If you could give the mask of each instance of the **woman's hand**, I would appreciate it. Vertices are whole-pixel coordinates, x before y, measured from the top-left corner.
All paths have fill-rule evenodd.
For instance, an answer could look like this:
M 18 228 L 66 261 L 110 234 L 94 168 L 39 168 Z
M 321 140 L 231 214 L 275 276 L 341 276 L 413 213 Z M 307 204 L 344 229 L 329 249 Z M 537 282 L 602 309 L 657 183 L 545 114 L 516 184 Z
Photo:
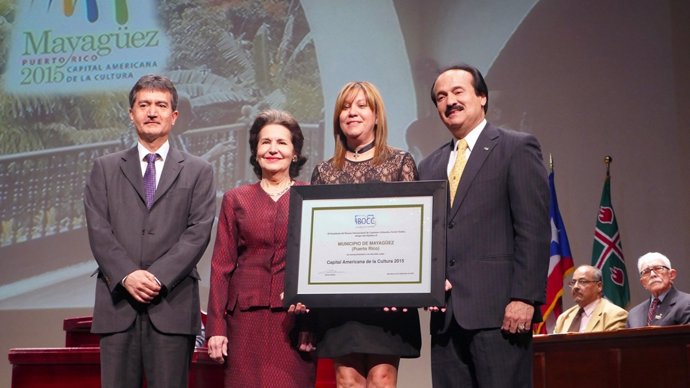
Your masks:
M 295 306 L 295 304 L 291 304 L 288 309 L 288 313 L 290 314 L 294 314 L 296 315 L 309 313 L 310 310 L 303 304 L 298 302 Z
M 316 350 L 315 344 L 313 342 L 313 336 L 312 332 L 306 331 L 300 331 L 298 341 L 298 350 L 305 352 L 310 352 Z
M 399 311 L 406 312 L 408 311 L 408 308 L 404 307 L 403 308 L 397 307 L 383 307 L 383 311 L 388 312 L 395 312 Z
M 223 336 L 211 336 L 208 341 L 208 354 L 211 359 L 216 362 L 220 364 L 224 363 L 224 359 L 227 357 L 228 341 L 227 337 Z

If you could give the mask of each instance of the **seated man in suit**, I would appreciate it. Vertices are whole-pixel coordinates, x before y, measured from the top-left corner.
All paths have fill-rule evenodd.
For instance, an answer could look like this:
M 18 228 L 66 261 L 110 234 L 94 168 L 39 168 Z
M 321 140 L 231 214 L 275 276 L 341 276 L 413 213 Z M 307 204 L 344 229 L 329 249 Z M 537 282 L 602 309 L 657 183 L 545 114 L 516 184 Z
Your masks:
M 664 326 L 690 323 L 690 294 L 677 290 L 673 285 L 676 275 L 676 270 L 672 268 L 670 260 L 662 254 L 657 252 L 650 252 L 638 258 L 638 268 L 640 275 L 640 283 L 652 296 L 630 310 L 627 322 L 627 327 L 634 328 L 648 326 Z
M 576 305 L 565 311 L 558 317 L 554 330 L 554 334 L 573 332 L 592 332 L 611 331 L 625 328 L 626 319 L 628 315 L 627 311 L 602 297 L 602 271 L 590 265 L 582 265 L 575 270 L 569 284 L 572 297 Z

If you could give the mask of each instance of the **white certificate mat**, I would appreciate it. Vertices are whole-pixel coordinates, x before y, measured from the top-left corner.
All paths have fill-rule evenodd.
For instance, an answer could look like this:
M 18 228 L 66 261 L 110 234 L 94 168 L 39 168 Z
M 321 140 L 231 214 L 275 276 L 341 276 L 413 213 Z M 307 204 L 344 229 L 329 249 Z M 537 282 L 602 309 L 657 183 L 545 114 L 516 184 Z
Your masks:
M 434 233 L 434 227 L 445 225 L 445 181 L 427 181 L 423 182 L 383 183 L 353 185 L 294 186 L 291 192 L 290 223 L 286 285 L 286 303 L 299 301 L 313 307 L 324 306 L 334 307 L 399 306 L 429 305 L 439 294 L 445 275 L 445 233 Z M 443 251 L 443 256 L 439 256 L 439 250 Z
M 348 284 L 347 288 L 337 287 L 342 293 L 430 292 L 430 279 L 422 276 L 430 270 L 431 246 L 430 229 L 423 226 L 431 224 L 432 197 L 390 197 L 340 200 L 311 200 L 303 203 L 302 218 L 311 218 L 311 225 L 303 222 L 300 246 L 308 248 L 300 250 L 300 261 L 309 263 L 300 268 L 298 292 L 308 294 L 330 293 L 334 286 Z

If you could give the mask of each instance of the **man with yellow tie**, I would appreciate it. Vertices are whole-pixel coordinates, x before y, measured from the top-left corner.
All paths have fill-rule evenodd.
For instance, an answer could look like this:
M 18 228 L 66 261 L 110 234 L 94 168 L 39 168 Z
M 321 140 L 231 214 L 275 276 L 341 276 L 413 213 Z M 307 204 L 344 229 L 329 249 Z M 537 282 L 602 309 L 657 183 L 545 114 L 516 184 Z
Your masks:
M 524 388 L 532 386 L 532 323 L 541 321 L 539 306 L 544 303 L 550 244 L 549 191 L 546 171 L 537 139 L 532 135 L 495 127 L 485 119 L 489 101 L 489 90 L 479 69 L 464 64 L 448 68 L 439 74 L 432 87 L 431 97 L 441 119 L 453 137 L 419 164 L 420 180 L 448 180 L 449 194 L 446 230 L 446 274 L 447 304 L 432 310 L 431 327 L 432 336 L 431 355 L 433 388 L 456 387 Z

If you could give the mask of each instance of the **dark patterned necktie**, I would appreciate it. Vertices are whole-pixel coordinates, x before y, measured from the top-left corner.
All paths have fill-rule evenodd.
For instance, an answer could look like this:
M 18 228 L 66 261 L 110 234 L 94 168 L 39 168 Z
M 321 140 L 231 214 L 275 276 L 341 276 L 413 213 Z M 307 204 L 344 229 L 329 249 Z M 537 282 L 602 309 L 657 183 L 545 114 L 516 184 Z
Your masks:
M 155 162 L 159 154 L 151 153 L 144 156 L 147 163 L 147 167 L 144 176 L 145 197 L 146 201 L 146 205 L 149 210 L 152 205 L 155 192 L 156 188 L 156 177 Z
M 568 330 L 568 332 L 580 332 L 580 328 L 583 312 L 584 314 L 584 309 L 580 308 L 577 313 Z
M 648 311 L 647 322 L 647 326 L 650 326 L 652 323 L 656 314 L 657 307 L 660 301 L 658 298 L 654 298 L 651 303 Z

